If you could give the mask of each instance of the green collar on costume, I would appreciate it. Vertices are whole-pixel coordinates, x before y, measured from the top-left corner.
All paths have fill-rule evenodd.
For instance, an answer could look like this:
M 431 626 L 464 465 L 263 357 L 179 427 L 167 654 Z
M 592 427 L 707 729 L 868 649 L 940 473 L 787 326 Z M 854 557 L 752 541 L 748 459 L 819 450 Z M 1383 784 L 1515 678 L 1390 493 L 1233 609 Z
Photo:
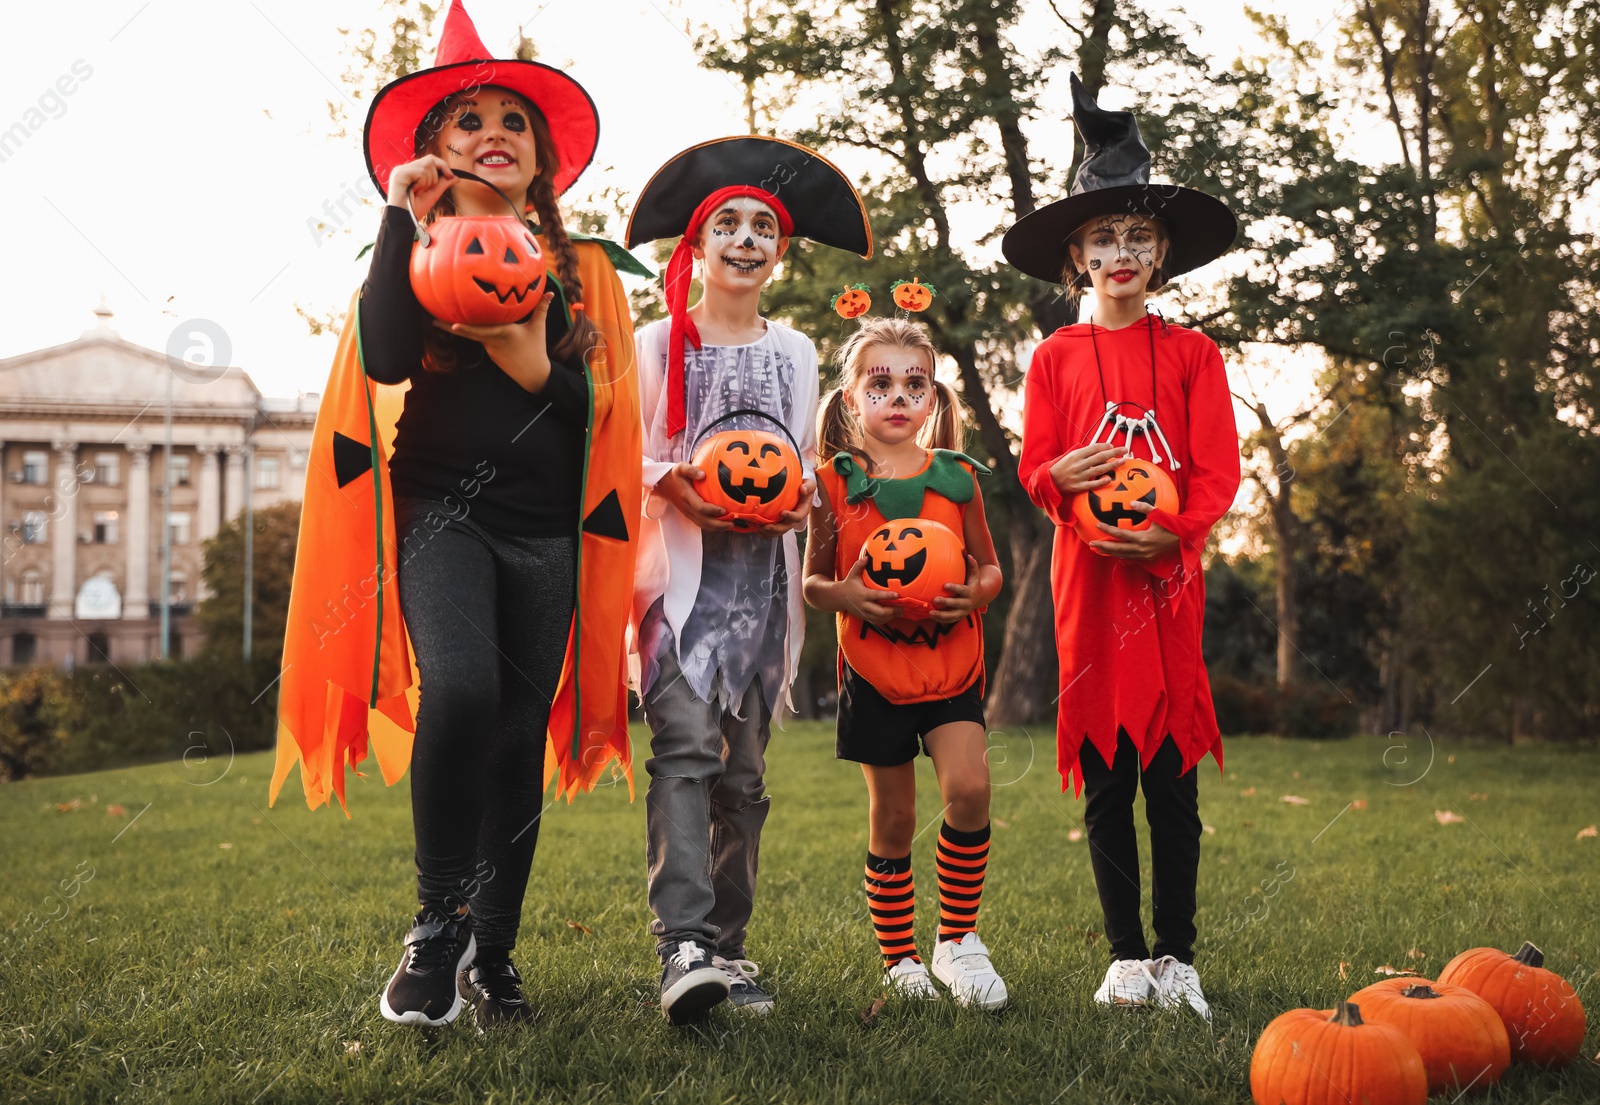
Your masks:
M 989 475 L 988 468 L 965 454 L 953 450 L 935 449 L 928 465 L 920 474 L 900 479 L 885 479 L 869 475 L 849 452 L 840 452 L 832 460 L 833 469 L 846 480 L 847 502 L 854 505 L 869 497 L 886 520 L 919 517 L 925 492 L 930 489 L 954 503 L 963 504 L 972 500 L 975 485 L 963 464 L 969 465 L 978 474 Z

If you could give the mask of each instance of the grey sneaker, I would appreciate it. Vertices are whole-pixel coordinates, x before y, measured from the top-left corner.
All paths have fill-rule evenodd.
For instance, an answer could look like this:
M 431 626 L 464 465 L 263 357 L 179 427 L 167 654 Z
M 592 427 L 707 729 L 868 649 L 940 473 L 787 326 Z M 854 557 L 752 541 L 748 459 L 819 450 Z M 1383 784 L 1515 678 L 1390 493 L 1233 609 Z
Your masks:
M 713 965 L 723 970 L 728 977 L 730 989 L 728 999 L 731 1006 L 737 1009 L 763 1015 L 771 1012 L 774 1004 L 773 996 L 753 980 L 760 975 L 760 966 L 746 959 L 727 959 L 721 956 L 713 956 Z
M 687 1023 L 730 996 L 730 980 L 728 974 L 713 964 L 707 949 L 691 940 L 684 940 L 664 961 L 661 983 L 661 1010 L 673 1025 Z

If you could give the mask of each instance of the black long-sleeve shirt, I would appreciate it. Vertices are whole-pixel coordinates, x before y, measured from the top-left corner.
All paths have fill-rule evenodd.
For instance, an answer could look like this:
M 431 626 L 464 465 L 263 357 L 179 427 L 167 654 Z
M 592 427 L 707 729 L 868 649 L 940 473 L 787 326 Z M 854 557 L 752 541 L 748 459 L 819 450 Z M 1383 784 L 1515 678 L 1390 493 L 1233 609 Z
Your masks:
M 538 393 L 527 392 L 491 360 L 481 343 L 440 333 L 458 345 L 457 368 L 444 373 L 423 369 L 423 332 L 433 324 L 410 286 L 409 269 L 414 230 L 409 214 L 401 208 L 386 205 L 361 296 L 360 337 L 364 370 L 374 381 L 389 384 L 412 381 L 398 425 L 390 468 L 394 495 L 463 503 L 476 520 L 494 531 L 521 536 L 560 536 L 575 533 L 580 504 L 590 385 L 583 371 L 553 359 L 549 380 Z M 553 348 L 569 329 L 558 298 L 547 315 L 547 348 Z

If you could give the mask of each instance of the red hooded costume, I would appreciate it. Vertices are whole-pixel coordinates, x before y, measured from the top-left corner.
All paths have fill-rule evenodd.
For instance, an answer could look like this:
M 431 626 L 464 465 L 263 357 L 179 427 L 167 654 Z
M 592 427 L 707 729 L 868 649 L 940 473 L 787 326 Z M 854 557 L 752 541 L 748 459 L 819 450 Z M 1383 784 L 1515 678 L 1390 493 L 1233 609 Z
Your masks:
M 1121 727 L 1127 731 L 1146 766 L 1169 733 L 1182 753 L 1185 772 L 1210 752 L 1222 766 L 1222 747 L 1201 649 L 1205 594 L 1199 559 L 1212 526 L 1231 508 L 1241 478 L 1238 438 L 1224 365 L 1217 346 L 1201 333 L 1151 317 L 1116 331 L 1083 323 L 1059 329 L 1037 348 L 1027 375 L 1020 477 L 1031 498 L 1057 523 L 1051 573 L 1061 686 L 1058 715 L 1058 768 L 1079 795 L 1084 784 L 1078 754 L 1086 737 L 1110 764 Z M 1147 566 L 1098 554 L 1073 529 L 1070 499 L 1056 487 L 1049 469 L 1064 454 L 1091 442 L 1109 399 L 1156 411 L 1168 448 L 1156 448 L 1179 493 L 1179 512 L 1153 511 L 1150 519 L 1180 537 L 1180 553 Z M 1149 435 L 1136 435 L 1131 446 L 1141 460 L 1151 457 Z

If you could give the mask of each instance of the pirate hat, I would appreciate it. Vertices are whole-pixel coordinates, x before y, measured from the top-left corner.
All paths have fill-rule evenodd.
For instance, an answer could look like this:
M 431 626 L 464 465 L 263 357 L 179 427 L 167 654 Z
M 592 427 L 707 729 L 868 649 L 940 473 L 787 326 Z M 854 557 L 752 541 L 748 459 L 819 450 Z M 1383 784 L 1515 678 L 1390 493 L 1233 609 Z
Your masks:
M 1070 75 L 1074 120 L 1086 147 L 1086 155 L 1077 172 L 1068 197 L 1042 207 L 1023 217 L 1005 233 L 1001 247 L 1007 262 L 1024 273 L 1052 283 L 1060 283 L 1068 260 L 1067 238 L 1086 222 L 1105 215 L 1141 215 L 1162 220 L 1168 228 L 1168 247 L 1162 270 L 1167 280 L 1201 266 L 1230 250 L 1237 232 L 1237 220 L 1222 201 L 1203 192 L 1178 185 L 1150 183 L 1150 157 L 1132 112 L 1102 110 L 1075 74 Z
M 557 194 L 564 192 L 592 161 L 598 138 L 598 117 L 594 103 L 582 86 L 558 69 L 540 63 L 511 59 L 492 59 L 460 0 L 452 0 L 444 25 L 433 67 L 404 76 L 385 86 L 374 98 L 364 127 L 364 148 L 369 171 L 381 194 L 387 194 L 391 170 L 419 156 L 419 130 L 429 110 L 450 95 L 490 86 L 505 88 L 526 98 L 546 119 L 555 146 L 559 169 L 553 182 Z
M 629 220 L 625 242 L 630 249 L 646 241 L 674 237 L 680 239 L 664 271 L 664 287 L 671 324 L 668 349 L 669 403 L 667 434 L 674 437 L 684 426 L 683 386 L 684 340 L 700 348 L 699 333 L 686 312 L 693 265 L 692 247 L 701 225 L 728 199 L 743 196 L 756 198 L 774 210 L 783 237 L 799 236 L 869 258 L 872 253 L 872 233 L 864 204 L 854 186 L 837 167 L 815 151 L 797 143 L 760 136 L 737 136 L 701 143 L 675 155 L 655 173 L 638 198 Z

